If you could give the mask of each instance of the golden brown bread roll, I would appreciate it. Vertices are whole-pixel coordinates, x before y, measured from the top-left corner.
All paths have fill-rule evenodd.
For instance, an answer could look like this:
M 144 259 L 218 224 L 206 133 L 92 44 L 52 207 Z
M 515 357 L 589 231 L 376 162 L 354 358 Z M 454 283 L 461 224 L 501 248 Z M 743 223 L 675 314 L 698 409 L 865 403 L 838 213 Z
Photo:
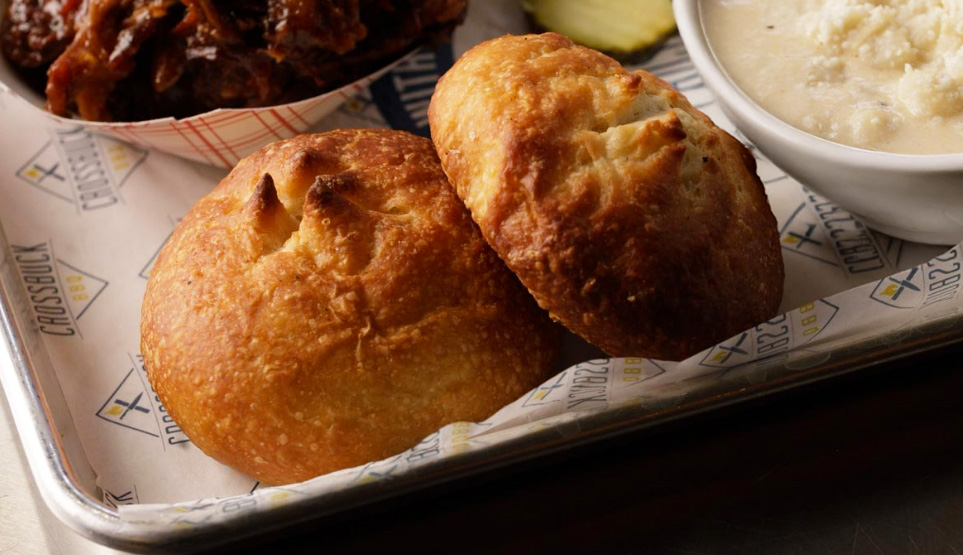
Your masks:
M 784 273 L 775 222 L 749 150 L 716 126 L 668 84 L 644 72 L 627 72 L 614 60 L 553 33 L 501 37 L 476 46 L 460 58 L 437 85 L 429 109 L 430 128 L 445 171 L 489 243 L 553 317 L 612 355 L 681 359 L 774 315 L 781 300 Z
M 483 240 L 466 210 L 451 191 L 430 141 L 404 133 L 381 130 L 355 130 L 300 137 L 268 146 L 243 161 L 184 218 L 159 256 L 150 276 L 142 312 L 142 349 L 150 380 L 168 411 L 194 443 L 213 458 L 271 485 L 293 482 L 400 453 L 449 421 L 484 419 L 548 377 L 561 334 Z

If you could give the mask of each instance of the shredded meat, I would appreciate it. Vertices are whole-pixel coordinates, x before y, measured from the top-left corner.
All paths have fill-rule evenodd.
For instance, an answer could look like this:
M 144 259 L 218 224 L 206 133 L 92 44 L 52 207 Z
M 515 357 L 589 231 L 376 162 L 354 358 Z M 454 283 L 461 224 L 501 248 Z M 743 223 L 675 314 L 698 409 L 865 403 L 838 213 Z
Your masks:
M 60 54 L 73 39 L 74 33 L 73 20 L 82 0 L 19 0 L 10 3 L 0 28 L 0 41 L 3 53 L 9 61 L 22 68 L 35 68 L 48 65 Z
M 25 71 L 48 66 L 46 88 L 49 110 L 61 116 L 76 112 L 83 119 L 102 121 L 134 121 L 166 116 L 183 117 L 217 108 L 264 106 L 312 96 L 358 78 L 419 43 L 447 36 L 463 17 L 467 0 L 10 0 L 1 29 L 0 45 L 7 60 Z

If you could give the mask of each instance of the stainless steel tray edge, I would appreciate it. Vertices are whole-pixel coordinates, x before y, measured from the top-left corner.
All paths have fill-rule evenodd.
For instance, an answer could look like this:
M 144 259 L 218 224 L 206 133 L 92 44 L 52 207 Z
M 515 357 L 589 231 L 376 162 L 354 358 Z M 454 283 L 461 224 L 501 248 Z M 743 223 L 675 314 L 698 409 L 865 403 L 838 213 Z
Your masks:
M 93 472 L 85 458 L 80 461 L 69 461 L 63 439 L 70 437 L 79 442 L 72 430 L 65 401 L 56 380 L 53 370 L 38 332 L 22 322 L 32 323 L 24 298 L 5 235 L 0 227 L 0 327 L 3 337 L 0 343 L 0 383 L 6 396 L 27 462 L 41 497 L 56 516 L 75 530 L 100 543 L 110 543 L 120 522 L 118 515 L 98 503 L 80 488 L 81 474 L 92 479 Z
M 93 472 L 76 441 L 65 402 L 30 313 L 4 236 L 0 229 L 0 326 L 4 335 L 0 345 L 0 376 L 30 469 L 42 498 L 59 519 L 86 538 L 115 548 L 143 552 L 210 547 L 365 505 L 458 479 L 631 432 L 653 428 L 674 421 L 856 371 L 919 352 L 963 342 L 963 316 L 954 310 L 914 327 L 875 336 L 825 354 L 807 368 L 774 366 L 760 381 L 757 368 L 735 369 L 722 376 L 706 376 L 688 381 L 685 396 L 655 404 L 635 403 L 597 413 L 586 413 L 573 420 L 481 449 L 428 463 L 396 478 L 352 486 L 329 494 L 307 497 L 285 506 L 256 513 L 243 513 L 215 525 L 181 528 L 150 521 L 126 521 L 94 497 L 89 483 Z

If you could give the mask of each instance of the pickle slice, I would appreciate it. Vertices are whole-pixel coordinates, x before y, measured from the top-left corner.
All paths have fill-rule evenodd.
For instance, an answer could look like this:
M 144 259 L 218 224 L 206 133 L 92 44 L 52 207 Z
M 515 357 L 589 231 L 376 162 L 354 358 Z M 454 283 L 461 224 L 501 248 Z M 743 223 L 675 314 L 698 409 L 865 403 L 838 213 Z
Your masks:
M 622 61 L 636 60 L 648 54 L 676 29 L 670 0 L 521 0 L 522 5 L 537 27 L 565 35 L 579 44 L 605 52 Z

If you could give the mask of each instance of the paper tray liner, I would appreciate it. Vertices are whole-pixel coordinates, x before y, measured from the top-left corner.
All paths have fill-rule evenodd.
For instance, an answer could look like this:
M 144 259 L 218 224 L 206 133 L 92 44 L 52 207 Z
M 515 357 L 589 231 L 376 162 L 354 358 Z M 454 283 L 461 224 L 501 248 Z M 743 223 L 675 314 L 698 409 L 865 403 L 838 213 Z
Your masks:
M 56 124 L 77 126 L 145 148 L 168 153 L 187 159 L 223 168 L 231 168 L 241 159 L 257 150 L 268 142 L 288 138 L 307 131 L 349 99 L 361 92 L 408 55 L 401 55 L 378 70 L 355 81 L 320 95 L 290 103 L 258 108 L 220 109 L 181 119 L 172 117 L 134 122 L 95 122 L 58 116 L 46 111 L 44 97 L 26 85 L 7 61 L 0 55 L 0 89 L 23 103 L 22 109 L 38 112 Z M 5 8 L 6 2 L 0 2 L 0 10 Z
M 130 541 L 125 525 L 151 526 L 159 538 L 183 529 L 211 536 L 215 529 L 327 498 L 339 499 L 351 492 L 377 499 L 380 484 L 395 482 L 417 487 L 420 476 L 464 458 L 481 463 L 510 446 L 551 433 L 555 449 L 600 422 L 614 430 L 621 418 L 635 419 L 695 401 L 720 388 L 737 392 L 818 368 L 852 346 L 931 336 L 942 326 L 959 326 L 961 251 L 955 248 L 911 244 L 870 231 L 856 218 L 792 180 L 754 150 L 779 227 L 787 274 L 783 314 L 677 364 L 634 358 L 585 361 L 586 348 L 573 338 L 558 374 L 482 423 L 452 423 L 397 456 L 282 488 L 267 488 L 213 461 L 194 447 L 169 417 L 148 384 L 139 352 L 139 306 L 154 258 L 183 214 L 226 173 L 223 169 L 263 143 L 311 128 L 314 120 L 330 112 L 315 129 L 391 126 L 426 135 L 424 112 L 435 81 L 461 52 L 485 38 L 524 30 L 523 16 L 514 2 L 503 2 L 504 15 L 496 17 L 495 4 L 470 9 L 468 21 L 441 52 L 417 52 L 367 89 L 362 84 L 283 107 L 238 112 L 226 110 L 177 122 L 100 125 L 61 120 L 29 107 L 11 90 L 0 94 L 5 131 L 1 136 L 0 222 L 10 248 L 0 259 L 18 282 L 2 284 L 18 291 L 23 311 L 11 310 L 21 327 L 37 335 L 55 373 L 73 424 L 59 441 L 80 443 L 93 477 L 71 485 L 118 517 L 116 537 L 80 529 L 104 543 Z M 720 125 L 737 135 L 690 63 L 677 36 L 643 67 L 671 82 Z M 203 162 L 192 163 L 161 151 Z M 349 92 L 357 96 L 341 106 Z

